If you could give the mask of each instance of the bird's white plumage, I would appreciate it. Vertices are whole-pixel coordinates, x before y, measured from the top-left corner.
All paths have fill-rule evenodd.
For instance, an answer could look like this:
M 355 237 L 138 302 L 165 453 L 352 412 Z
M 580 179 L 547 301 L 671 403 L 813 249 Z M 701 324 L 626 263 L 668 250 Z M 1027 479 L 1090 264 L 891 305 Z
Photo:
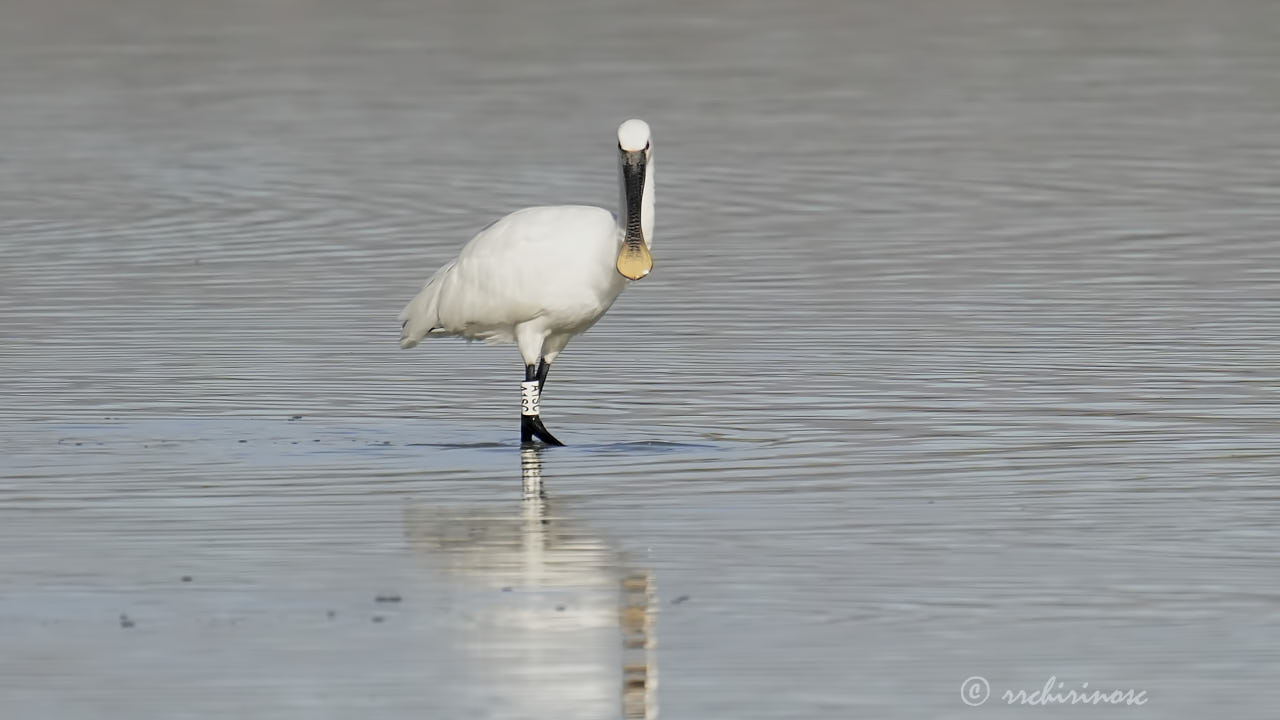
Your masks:
M 583 332 L 604 315 L 627 283 L 614 268 L 621 241 L 615 217 L 601 208 L 582 206 L 532 207 L 512 213 L 481 232 L 466 245 L 457 258 L 439 271 L 400 314 L 404 324 L 401 347 L 411 347 L 429 333 L 500 342 L 514 342 L 527 338 L 534 354 L 525 356 L 527 364 L 535 364 L 540 356 L 552 360 L 573 335 Z
M 632 119 L 623 123 L 619 128 L 618 133 L 619 145 L 622 150 L 631 151 L 637 151 L 644 150 L 650 141 L 651 135 L 649 126 L 645 121 L 638 119 Z

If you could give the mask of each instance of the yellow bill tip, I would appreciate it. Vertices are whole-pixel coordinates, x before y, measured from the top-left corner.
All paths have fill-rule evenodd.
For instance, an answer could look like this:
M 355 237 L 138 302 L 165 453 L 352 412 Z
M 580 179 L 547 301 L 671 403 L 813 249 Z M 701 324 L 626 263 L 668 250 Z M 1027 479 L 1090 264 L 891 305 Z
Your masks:
M 651 272 L 653 265 L 652 256 L 647 246 L 642 243 L 633 244 L 629 243 L 624 245 L 618 258 L 616 267 L 619 273 L 631 280 L 637 280 L 643 278 Z

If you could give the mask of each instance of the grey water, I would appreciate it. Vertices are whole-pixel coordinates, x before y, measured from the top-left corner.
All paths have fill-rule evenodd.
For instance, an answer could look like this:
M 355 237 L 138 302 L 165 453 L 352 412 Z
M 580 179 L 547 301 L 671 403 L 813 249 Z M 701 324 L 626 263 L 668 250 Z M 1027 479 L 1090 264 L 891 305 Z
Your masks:
M 1280 5 L 1266 0 L 715 2 L 551 0 L 547 2 L 16 0 L 0 7 L 0 717 L 27 718 L 633 718 L 1266 717 L 1280 701 L 1280 419 Z M 518 440 L 520 361 L 514 349 L 444 340 L 401 352 L 395 315 L 428 274 L 492 219 L 528 204 L 616 202 L 614 128 L 633 115 L 653 125 L 658 206 L 654 269 L 555 364 L 542 405 L 547 425 L 568 447 L 521 450 Z M 1049 685 L 1054 691 L 1133 690 L 1145 704 L 1078 707 L 1004 700 Z

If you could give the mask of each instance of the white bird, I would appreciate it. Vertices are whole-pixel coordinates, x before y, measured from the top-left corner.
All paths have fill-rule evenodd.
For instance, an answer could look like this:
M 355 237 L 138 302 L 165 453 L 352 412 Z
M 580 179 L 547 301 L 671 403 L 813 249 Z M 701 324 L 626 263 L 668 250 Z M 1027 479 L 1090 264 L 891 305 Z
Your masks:
M 587 330 L 603 316 L 630 281 L 646 276 L 653 266 L 650 250 L 654 218 L 653 166 L 650 127 L 642 120 L 630 119 L 618 128 L 621 207 L 616 215 L 602 208 L 586 206 L 546 206 L 521 209 L 484 228 L 465 245 L 457 257 L 436 271 L 398 316 L 402 323 L 401 348 L 412 348 L 426 336 L 453 336 L 503 343 L 516 342 L 525 365 L 525 380 L 522 384 L 521 442 L 530 443 L 534 437 L 549 444 L 562 445 L 543 425 L 539 413 L 540 395 L 551 365 L 573 337 Z

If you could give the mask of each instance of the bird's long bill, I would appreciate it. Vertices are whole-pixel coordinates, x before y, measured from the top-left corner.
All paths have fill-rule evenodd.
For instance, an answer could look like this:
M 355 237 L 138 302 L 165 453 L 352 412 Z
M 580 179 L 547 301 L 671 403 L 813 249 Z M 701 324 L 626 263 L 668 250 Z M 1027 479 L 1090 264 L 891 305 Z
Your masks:
M 644 151 L 623 151 L 622 167 L 626 212 L 625 236 L 616 267 L 621 274 L 631 280 L 637 280 L 649 274 L 653 266 L 652 256 L 644 240 L 641 219 L 641 211 L 646 169 Z

